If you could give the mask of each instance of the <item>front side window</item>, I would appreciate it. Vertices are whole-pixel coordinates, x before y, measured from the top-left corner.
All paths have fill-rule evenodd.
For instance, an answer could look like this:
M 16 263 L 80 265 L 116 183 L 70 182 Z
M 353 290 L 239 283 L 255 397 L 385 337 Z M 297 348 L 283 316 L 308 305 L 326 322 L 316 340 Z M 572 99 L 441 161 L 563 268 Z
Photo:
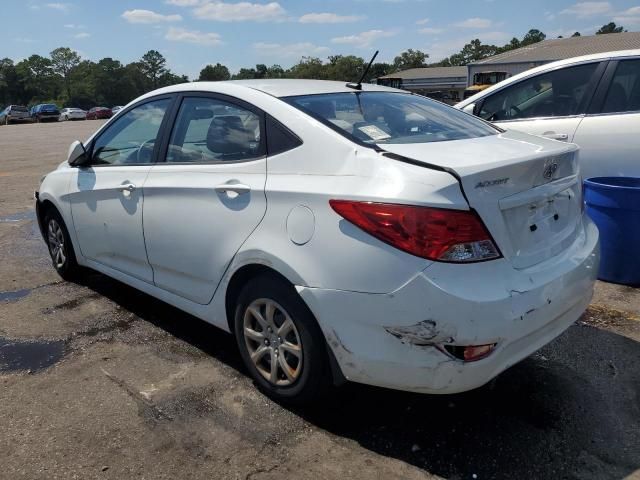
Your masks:
M 151 163 L 153 159 L 153 149 L 165 114 L 171 99 L 161 99 L 146 103 L 134 108 L 119 118 L 102 133 L 94 143 L 92 161 L 92 165 L 113 165 L 144 164 Z
M 627 60 L 620 61 L 617 67 L 602 108 L 602 113 L 615 113 L 640 111 L 640 60 Z
M 172 133 L 167 154 L 167 163 L 201 163 L 235 161 L 243 161 L 258 158 L 264 155 L 264 144 L 262 130 L 262 123 L 260 115 L 246 108 L 217 98 L 199 97 L 186 97 L 182 103 Z
M 310 95 L 283 98 L 287 102 L 332 127 L 349 138 L 369 144 L 394 144 L 421 143 L 467 139 L 497 134 L 499 130 L 464 113 L 421 96 L 406 93 L 382 92 L 347 92 L 341 93 Z
M 547 117 L 560 117 L 576 115 L 584 112 L 586 96 L 591 79 L 599 64 L 591 63 L 573 67 L 563 68 L 534 76 L 507 87 L 489 96 L 483 101 L 478 114 L 481 118 L 491 121 L 503 121 Z

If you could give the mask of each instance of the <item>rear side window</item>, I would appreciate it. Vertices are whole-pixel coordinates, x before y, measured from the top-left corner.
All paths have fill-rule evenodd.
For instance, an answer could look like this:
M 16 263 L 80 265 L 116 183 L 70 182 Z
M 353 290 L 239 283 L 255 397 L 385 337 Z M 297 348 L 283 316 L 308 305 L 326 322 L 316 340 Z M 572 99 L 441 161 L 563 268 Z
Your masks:
M 304 142 L 286 127 L 269 115 L 267 115 L 266 122 L 267 147 L 268 155 L 276 155 L 293 149 L 299 146 Z
M 360 143 L 371 144 L 400 144 L 438 142 L 474 138 L 497 134 L 499 130 L 462 112 L 424 97 L 406 93 L 384 92 L 346 92 L 340 93 L 288 97 L 284 100 L 346 136 Z
M 560 117 L 576 115 L 585 111 L 589 85 L 592 77 L 595 73 L 599 63 L 592 63 L 567 68 L 563 68 L 534 76 L 502 89 L 486 98 L 480 107 L 478 114 L 481 118 L 491 121 L 503 121 L 547 117 Z
M 630 60 L 620 61 L 618 64 L 602 108 L 602 113 L 615 113 L 640 111 L 640 59 L 638 60 Z
M 182 102 L 169 143 L 166 161 L 172 163 L 202 163 L 232 161 L 244 161 L 264 156 L 264 144 L 261 118 L 259 114 L 241 106 L 217 98 L 201 97 L 203 98 L 187 97 Z

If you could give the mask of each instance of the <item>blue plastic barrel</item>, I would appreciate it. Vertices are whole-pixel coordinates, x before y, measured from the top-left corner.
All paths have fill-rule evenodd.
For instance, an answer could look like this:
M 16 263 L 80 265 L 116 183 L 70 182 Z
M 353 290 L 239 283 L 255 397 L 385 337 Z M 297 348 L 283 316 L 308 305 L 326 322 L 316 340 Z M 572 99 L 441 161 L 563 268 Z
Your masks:
M 640 286 L 640 178 L 628 177 L 596 177 L 585 180 L 584 185 L 584 191 L 587 213 L 597 226 L 600 232 L 601 250 L 601 260 L 599 274 L 599 279 L 610 282 L 635 286 Z

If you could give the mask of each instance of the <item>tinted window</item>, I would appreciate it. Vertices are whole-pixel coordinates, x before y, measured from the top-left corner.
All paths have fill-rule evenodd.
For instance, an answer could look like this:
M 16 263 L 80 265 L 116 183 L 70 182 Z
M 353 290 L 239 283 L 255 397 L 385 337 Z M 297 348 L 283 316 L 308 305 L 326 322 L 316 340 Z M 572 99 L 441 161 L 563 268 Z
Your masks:
M 487 97 L 482 104 L 480 108 L 479 116 L 490 121 L 516 120 L 530 118 L 570 116 L 585 112 L 586 104 L 589 83 L 599 64 L 593 63 L 572 67 L 559 69 L 554 71 L 537 75 L 507 87 Z
M 276 155 L 295 148 L 301 145 L 302 141 L 292 132 L 286 127 L 269 115 L 268 114 L 266 121 L 267 147 L 269 155 Z
M 332 126 L 346 136 L 370 144 L 386 144 L 423 143 L 464 139 L 480 137 L 499 133 L 496 129 L 464 113 L 421 96 L 401 93 L 381 92 L 350 92 L 342 93 L 289 97 L 284 99 L 310 115 Z
M 167 154 L 167 162 L 183 163 L 236 161 L 253 159 L 264 155 L 262 128 L 260 115 L 243 107 L 215 98 L 188 98 L 183 99 L 171 137 Z
M 610 113 L 632 111 L 640 111 L 640 60 L 628 60 L 619 62 L 617 67 L 602 109 L 602 113 Z
M 94 143 L 92 164 L 96 165 L 105 164 L 113 165 L 132 164 L 143 164 L 152 162 L 153 150 L 163 118 L 170 103 L 169 98 L 146 103 L 131 110 L 119 118 L 106 129 Z

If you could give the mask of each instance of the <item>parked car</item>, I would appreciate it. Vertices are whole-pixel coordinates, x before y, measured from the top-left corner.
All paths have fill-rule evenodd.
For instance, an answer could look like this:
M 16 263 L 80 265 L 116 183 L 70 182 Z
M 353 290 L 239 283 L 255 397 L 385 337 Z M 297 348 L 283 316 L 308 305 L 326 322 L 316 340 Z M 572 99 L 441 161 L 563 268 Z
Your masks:
M 104 119 L 108 119 L 112 117 L 112 113 L 111 109 L 104 107 L 94 107 L 89 110 L 86 115 L 86 120 Z
M 631 50 L 578 57 L 548 64 L 525 72 L 503 81 L 460 103 L 456 107 L 490 121 L 505 129 L 516 130 L 578 144 L 580 148 L 581 173 L 584 178 L 603 176 L 629 176 L 640 177 L 640 162 L 637 157 L 640 150 L 640 56 L 640 50 Z
M 53 104 L 40 104 L 35 106 L 32 110 L 31 116 L 33 121 L 37 123 L 48 121 L 57 121 L 59 117 L 60 112 L 57 106 Z
M 110 110 L 112 111 L 112 115 L 114 115 L 118 112 L 124 107 L 122 106 L 115 106 Z
M 66 107 L 60 112 L 59 121 L 81 120 L 85 120 L 87 116 L 87 112 L 79 108 L 72 108 Z
M 10 105 L 5 108 L 0 114 L 0 125 L 8 125 L 13 122 L 30 122 L 31 120 L 28 109 L 24 106 L 18 105 Z
M 80 266 L 95 269 L 233 333 L 247 369 L 259 387 L 276 399 L 293 402 L 312 401 L 332 383 L 351 381 L 424 393 L 454 393 L 478 387 L 551 341 L 578 319 L 590 301 L 599 262 L 598 230 L 583 212 L 576 146 L 518 132 L 507 132 L 433 100 L 382 86 L 306 80 L 257 80 L 174 85 L 146 94 L 100 128 L 86 143 L 73 142 L 66 162 L 44 178 L 35 197 L 38 221 L 56 270 L 66 280 L 84 275 Z

